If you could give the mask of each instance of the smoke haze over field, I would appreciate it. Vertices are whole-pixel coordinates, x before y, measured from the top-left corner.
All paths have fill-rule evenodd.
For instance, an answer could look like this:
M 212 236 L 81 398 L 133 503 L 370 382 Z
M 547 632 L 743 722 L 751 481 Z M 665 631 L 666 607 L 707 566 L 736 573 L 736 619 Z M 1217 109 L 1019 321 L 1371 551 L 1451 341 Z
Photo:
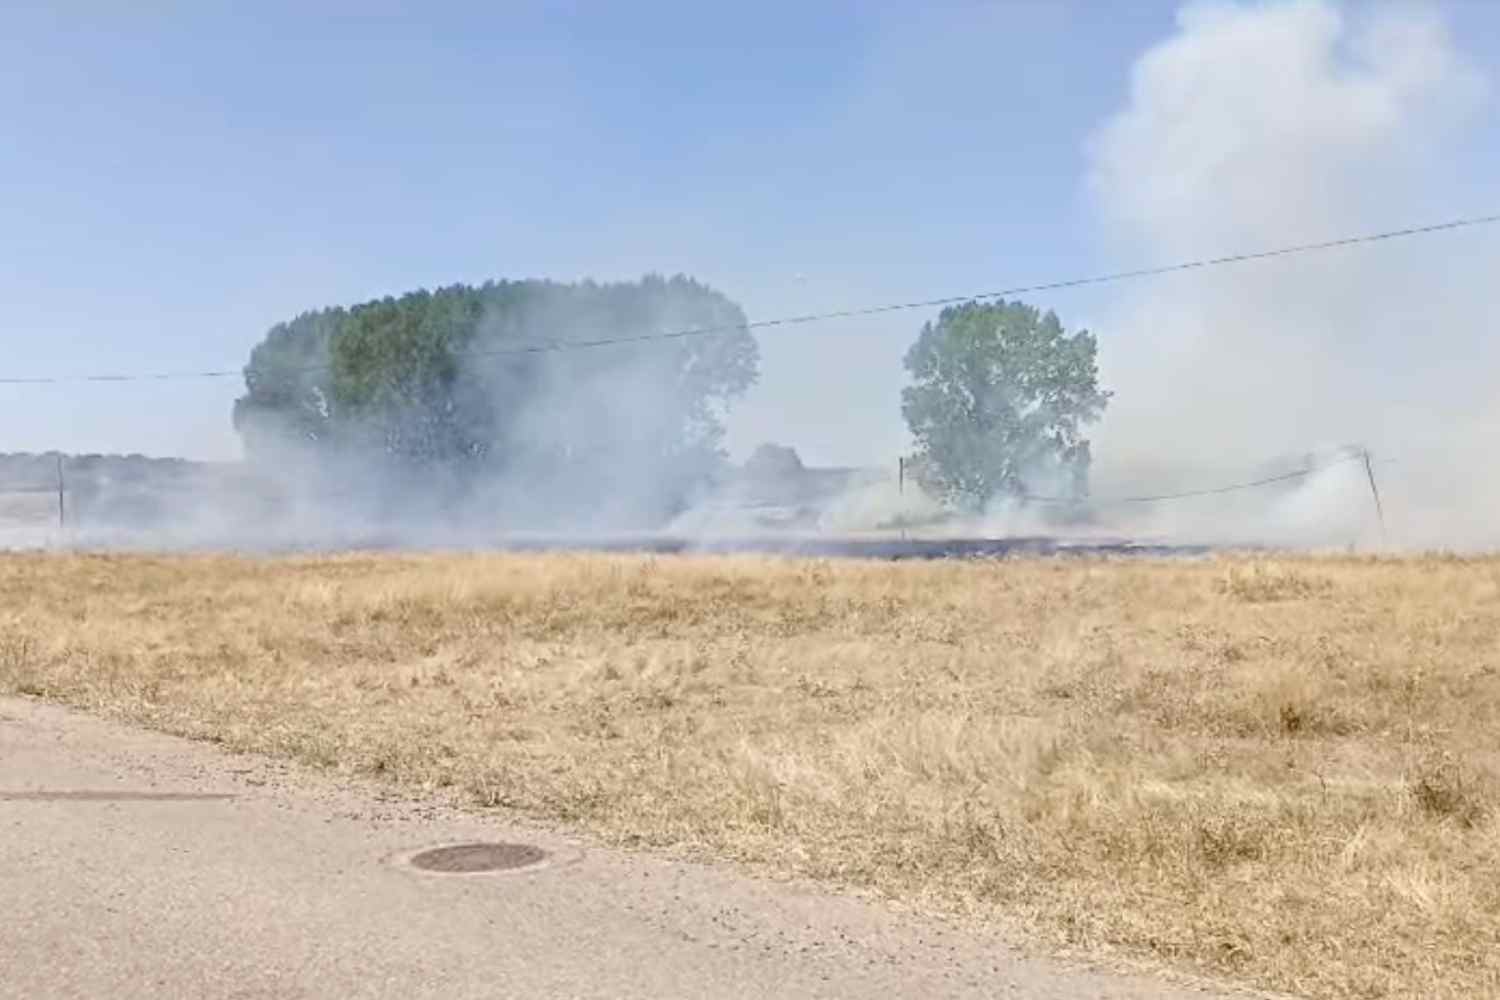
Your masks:
M 1193 273 L 1125 288 L 1100 319 L 1104 380 L 1118 395 L 1096 438 L 1099 494 L 1197 474 L 1198 483 L 1243 473 L 1267 457 L 1361 443 L 1397 464 L 1378 467 L 1391 501 L 1395 544 L 1490 544 L 1500 539 L 1500 485 L 1487 462 L 1496 442 L 1496 274 L 1500 272 L 1500 230 L 1491 227 Z M 1327 2 L 1255 4 L 1199 3 L 1183 8 L 1176 33 L 1136 60 L 1128 100 L 1093 136 L 1088 184 L 1109 238 L 1130 259 L 1162 260 L 1260 249 L 1371 231 L 1373 219 L 1391 227 L 1495 208 L 1495 187 L 1467 191 L 1452 166 L 1464 151 L 1466 128 L 1494 113 L 1492 81 L 1466 59 L 1438 9 L 1412 6 L 1342 8 Z M 1345 470 L 1306 495 L 1295 512 L 1273 511 L 1267 520 L 1358 522 L 1371 503 L 1367 482 Z M 1212 502 L 1160 509 L 1156 523 L 1178 528 L 1219 510 Z
M 0 45 L 0 109 L 14 125 L 14 155 L 0 163 L 0 205 L 18 226 L 0 258 L 0 291 L 11 304 L 4 376 L 236 367 L 272 321 L 310 309 L 452 283 L 530 276 L 631 282 L 646 272 L 690 273 L 742 304 L 753 320 L 1126 270 L 1500 211 L 1500 5 L 1436 3 L 1344 4 L 1321 0 L 1124 4 L 1108 19 L 1091 0 L 1038 4 L 743 13 L 655 9 L 559 16 L 471 11 L 443 26 L 418 13 L 341 26 L 267 8 L 255 24 L 206 14 L 169 23 L 144 17 L 97 34 L 19 21 Z M 1346 444 L 1373 450 L 1393 545 L 1500 545 L 1500 477 L 1487 460 L 1500 436 L 1495 275 L 1500 273 L 1500 225 L 1023 298 L 1098 336 L 1102 386 L 1116 394 L 1092 437 L 1096 500 L 1223 486 L 1330 459 L 1336 465 L 1302 484 L 1161 504 L 1100 505 L 1096 529 L 1175 539 L 1335 544 L 1380 541 L 1364 467 L 1337 459 Z M 724 443 L 735 460 L 764 440 L 794 445 L 811 467 L 882 469 L 825 510 L 827 531 L 857 531 L 934 511 L 893 484 L 897 457 L 909 446 L 900 415 L 901 358 L 930 314 L 917 311 L 759 332 L 762 377 L 726 417 Z M 510 433 L 568 449 L 582 422 L 610 430 L 591 475 L 528 494 L 526 476 L 494 481 L 465 500 L 467 520 L 498 506 L 597 527 L 645 505 L 659 478 L 631 436 L 647 433 L 669 376 L 638 359 L 623 376 L 578 359 L 550 364 Z M 0 387 L 0 450 L 135 451 L 230 458 L 238 446 L 227 419 L 237 380 Z M 303 485 L 323 477 L 368 500 L 392 484 L 286 448 L 277 478 L 297 497 L 284 529 L 350 528 L 352 508 L 322 509 Z M 985 520 L 944 530 L 1049 531 L 1055 512 L 1000 506 Z M 233 529 L 240 515 L 208 503 L 192 523 L 195 538 Z M 559 504 L 608 473 L 620 496 Z M 716 498 L 676 520 L 706 532 Z M 610 334 L 610 328 L 581 323 L 560 339 Z M 277 73 L 263 72 L 266 46 L 281 54 Z

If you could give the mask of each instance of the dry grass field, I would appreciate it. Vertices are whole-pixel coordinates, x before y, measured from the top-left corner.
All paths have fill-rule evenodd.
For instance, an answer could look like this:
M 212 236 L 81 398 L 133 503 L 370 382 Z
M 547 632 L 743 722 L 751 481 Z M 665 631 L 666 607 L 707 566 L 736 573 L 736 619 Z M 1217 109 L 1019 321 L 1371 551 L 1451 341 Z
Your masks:
M 579 826 L 620 842 L 727 857 L 876 891 L 911 905 L 1011 927 L 1048 947 L 1125 956 L 1319 997 L 1499 996 L 1500 980 L 1500 560 L 1323 558 L 893 564 L 586 556 L 358 556 L 286 559 L 20 555 L 0 557 L 0 690 L 33 694 L 229 746 L 382 776 L 413 789 L 442 787 Z

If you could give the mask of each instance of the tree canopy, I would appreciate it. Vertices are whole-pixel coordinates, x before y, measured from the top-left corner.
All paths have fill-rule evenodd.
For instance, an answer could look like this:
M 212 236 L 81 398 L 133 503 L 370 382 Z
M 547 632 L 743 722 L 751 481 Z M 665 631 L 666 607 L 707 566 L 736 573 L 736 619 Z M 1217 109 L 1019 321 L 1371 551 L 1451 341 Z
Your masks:
M 234 403 L 233 421 L 252 460 L 275 461 L 291 443 L 329 459 L 376 461 L 390 468 L 442 468 L 463 478 L 523 477 L 543 492 L 565 480 L 579 491 L 608 489 L 628 473 L 633 490 L 665 495 L 679 492 L 719 459 L 723 410 L 757 378 L 758 350 L 741 309 L 721 294 L 689 278 L 649 276 L 633 283 L 505 281 L 474 287 L 461 285 L 306 313 L 273 327 L 254 349 L 245 372 L 246 393 Z M 709 327 L 722 331 L 707 336 L 655 339 L 651 335 Z
M 1068 335 L 1057 315 L 1025 304 L 1001 300 L 991 303 L 972 302 L 943 309 L 936 322 L 926 323 L 904 361 L 912 381 L 903 393 L 903 413 L 917 445 L 915 468 L 924 485 L 942 500 L 978 510 L 997 497 L 1025 495 L 1041 486 L 1077 497 L 1086 494 L 1091 449 L 1082 428 L 1101 417 L 1111 394 L 1097 387 L 1096 338 L 1085 330 Z

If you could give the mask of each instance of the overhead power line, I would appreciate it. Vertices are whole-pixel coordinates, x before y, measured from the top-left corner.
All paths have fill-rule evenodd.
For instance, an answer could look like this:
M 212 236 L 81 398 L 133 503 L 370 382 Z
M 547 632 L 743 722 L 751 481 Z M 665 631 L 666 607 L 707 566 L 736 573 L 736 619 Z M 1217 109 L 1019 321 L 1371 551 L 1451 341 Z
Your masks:
M 1304 254 L 1500 223 L 1500 214 L 1492 214 L 1252 252 L 1197 259 L 1190 261 L 960 295 L 783 317 L 744 323 L 708 326 L 665 332 L 581 340 L 566 340 L 472 352 L 464 356 L 473 358 L 548 353 L 722 335 L 734 332 L 796 326 L 841 319 L 861 318 L 889 313 L 1120 282 L 1208 268 Z M 14 385 L 95 382 L 130 382 L 239 377 L 246 369 L 211 369 L 207 370 L 62 376 L 0 377 L 0 384 Z M 325 364 L 276 369 L 279 373 L 326 370 Z

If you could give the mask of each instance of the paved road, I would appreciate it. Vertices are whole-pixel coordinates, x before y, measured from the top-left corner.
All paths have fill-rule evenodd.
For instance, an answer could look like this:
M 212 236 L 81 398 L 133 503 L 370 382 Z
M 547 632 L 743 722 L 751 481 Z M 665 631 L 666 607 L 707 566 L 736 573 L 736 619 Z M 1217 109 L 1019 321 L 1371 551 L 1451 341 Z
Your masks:
M 392 800 L 375 785 L 308 773 L 275 761 L 224 754 L 213 748 L 126 728 L 27 701 L 0 699 L 0 998 L 318 998 L 849 997 L 1202 998 L 1208 994 L 1022 959 L 996 941 L 943 928 L 861 900 L 747 878 L 735 872 L 587 846 L 558 834 L 437 804 Z M 413 849 L 475 839 L 525 841 L 553 852 L 546 866 L 504 875 L 423 874 L 401 863 Z

